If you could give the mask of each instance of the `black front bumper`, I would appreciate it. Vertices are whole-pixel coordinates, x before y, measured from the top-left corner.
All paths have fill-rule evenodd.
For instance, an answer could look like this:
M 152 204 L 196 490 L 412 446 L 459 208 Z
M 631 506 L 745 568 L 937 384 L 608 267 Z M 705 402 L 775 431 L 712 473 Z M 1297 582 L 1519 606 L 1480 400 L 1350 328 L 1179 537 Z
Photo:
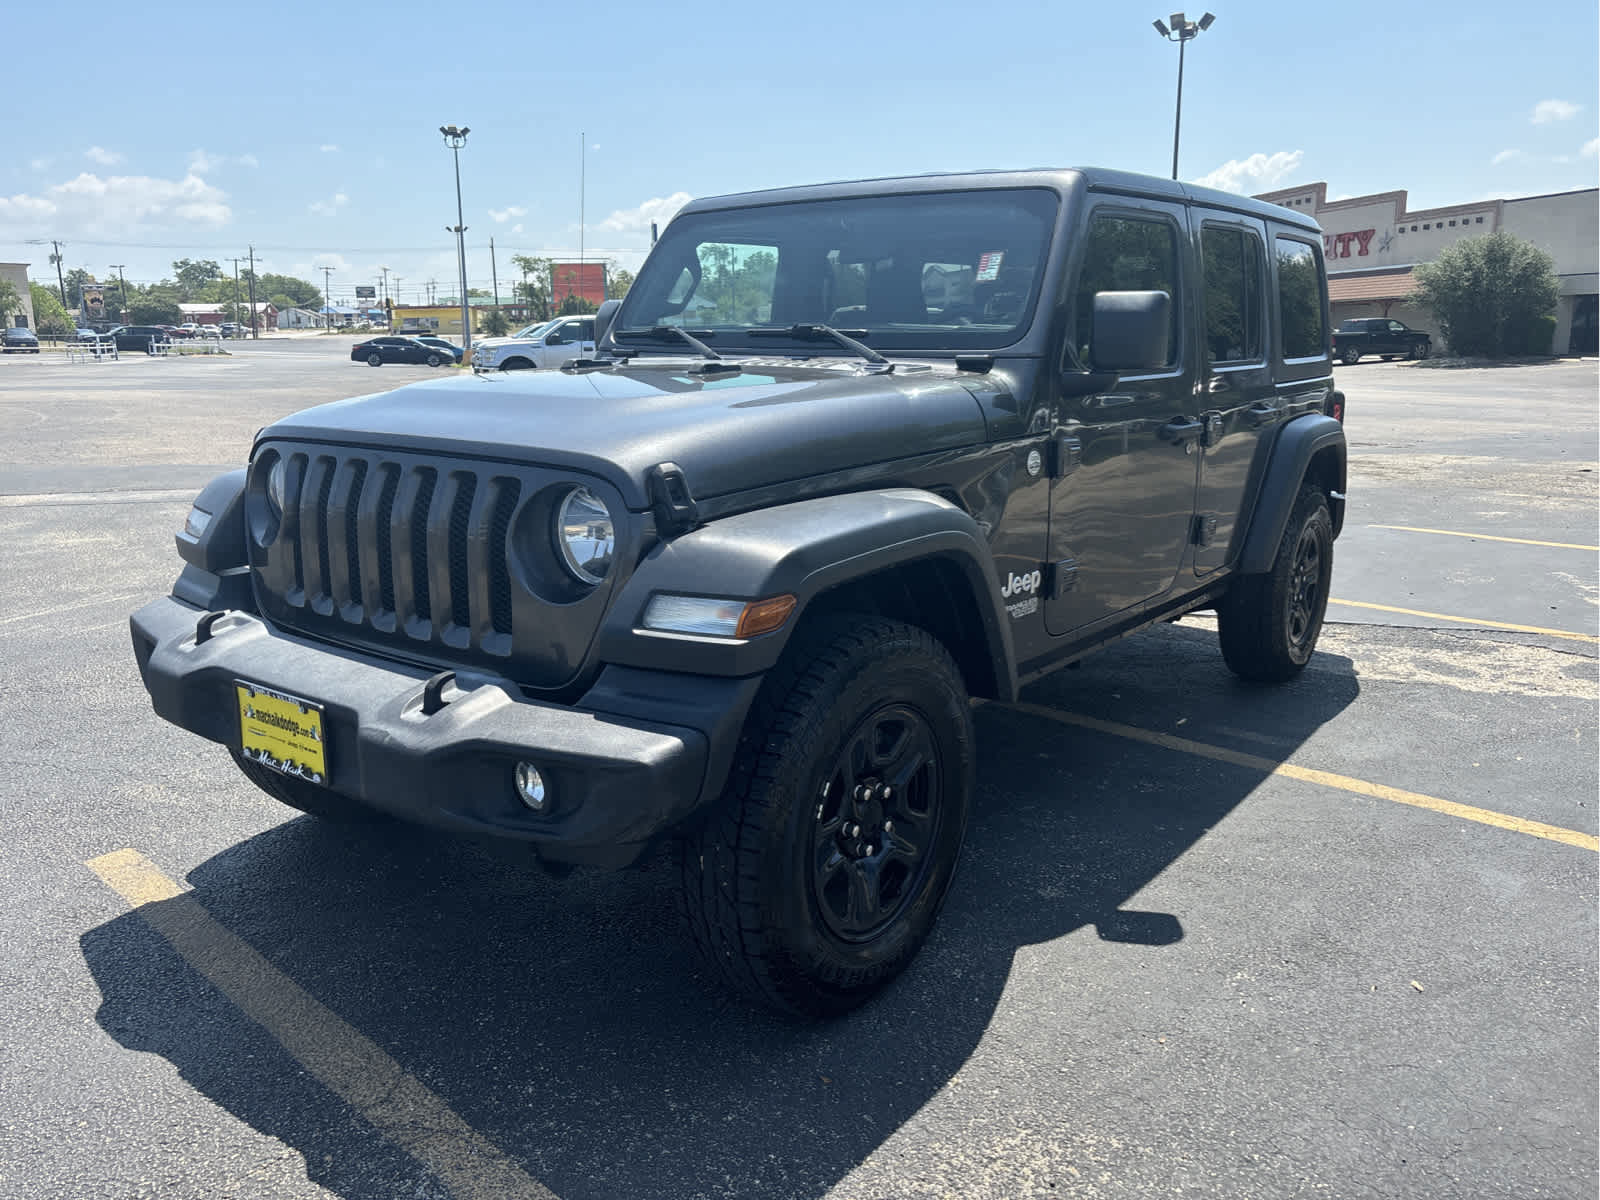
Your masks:
M 235 681 L 248 681 L 323 704 L 330 790 L 413 822 L 452 831 L 528 841 L 549 861 L 621 866 L 636 859 L 653 840 L 689 818 L 720 791 L 734 743 L 760 678 L 721 679 L 606 667 L 584 698 L 570 706 L 530 701 L 507 679 L 462 671 L 445 707 L 428 716 L 421 709 L 426 671 L 294 637 L 250 614 L 233 612 L 214 623 L 211 638 L 197 643 L 196 624 L 204 611 L 168 596 L 147 605 L 130 618 L 136 659 L 156 712 L 170 722 L 237 751 L 241 747 Z M 547 780 L 552 799 L 548 811 L 535 814 L 519 801 L 514 786 L 515 764 L 532 761 Z

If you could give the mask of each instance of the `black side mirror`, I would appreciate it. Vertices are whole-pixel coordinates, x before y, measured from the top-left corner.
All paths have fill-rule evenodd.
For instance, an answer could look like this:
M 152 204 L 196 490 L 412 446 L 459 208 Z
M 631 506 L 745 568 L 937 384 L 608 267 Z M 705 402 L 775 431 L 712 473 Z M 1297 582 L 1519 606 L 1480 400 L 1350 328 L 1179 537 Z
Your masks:
M 611 325 L 622 302 L 618 299 L 608 299 L 602 303 L 596 312 L 594 322 L 593 340 L 597 347 L 604 341 Z
M 548 346 L 557 346 L 566 344 L 566 340 L 560 333 L 551 333 L 546 338 L 544 344 Z
M 1129 373 L 1157 370 L 1168 365 L 1170 352 L 1171 296 L 1163 291 L 1116 291 L 1095 293 L 1090 357 L 1096 370 Z

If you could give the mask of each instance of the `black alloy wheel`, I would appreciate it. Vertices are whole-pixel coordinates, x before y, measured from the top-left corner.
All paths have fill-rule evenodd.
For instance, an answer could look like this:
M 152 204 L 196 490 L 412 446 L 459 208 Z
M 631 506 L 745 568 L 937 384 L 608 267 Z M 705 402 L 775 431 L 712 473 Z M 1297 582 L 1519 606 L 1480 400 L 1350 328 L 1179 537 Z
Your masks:
M 811 832 L 812 898 L 825 925 L 844 942 L 870 941 L 896 919 L 919 890 L 932 865 L 943 815 L 939 750 L 927 718 L 912 707 L 888 704 L 870 714 L 852 730 L 817 794 L 816 817 Z
M 366 360 L 369 366 L 376 367 L 381 366 L 383 361 L 382 355 L 376 351 L 369 353 Z
M 1352 365 L 1358 362 L 1361 356 L 1359 349 L 1352 347 L 1348 347 L 1341 352 L 1341 361 L 1347 365 Z
M 441 357 L 436 353 L 430 353 L 426 359 L 426 365 L 432 368 L 436 368 L 441 365 Z

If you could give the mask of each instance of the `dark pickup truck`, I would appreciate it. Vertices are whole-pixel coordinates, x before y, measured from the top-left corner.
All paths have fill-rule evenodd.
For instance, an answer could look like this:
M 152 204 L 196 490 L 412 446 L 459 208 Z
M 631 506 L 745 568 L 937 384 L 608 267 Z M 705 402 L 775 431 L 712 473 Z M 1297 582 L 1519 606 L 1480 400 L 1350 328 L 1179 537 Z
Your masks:
M 247 777 L 285 805 L 333 821 L 386 814 L 435 828 L 525 842 L 549 865 L 626 866 L 658 847 L 675 854 L 687 930 L 706 963 L 732 986 L 787 1013 L 827 1016 L 859 1004 L 906 966 L 934 923 L 976 805 L 980 767 L 970 697 L 1011 702 L 1022 685 L 1139 629 L 1213 608 L 1225 664 L 1249 681 L 1287 682 L 1310 662 L 1322 623 L 1345 502 L 1344 398 L 1332 385 L 1321 233 L 1305 214 L 1221 192 L 1112 171 L 1062 170 L 882 179 L 695 200 L 672 219 L 626 296 L 594 314 L 594 349 L 556 369 L 467 373 L 302 411 L 258 432 L 248 462 L 202 490 L 176 540 L 183 570 L 171 590 L 132 615 L 133 649 L 157 714 L 225 747 Z M 1097 847 L 1061 845 L 1063 870 L 1093 870 Z
M 1333 334 L 1334 355 L 1344 364 L 1354 364 L 1364 355 L 1380 355 L 1386 362 L 1401 356 L 1412 359 L 1426 359 L 1431 351 L 1431 335 L 1423 331 L 1411 329 L 1399 321 L 1386 318 L 1356 318 L 1342 321 Z

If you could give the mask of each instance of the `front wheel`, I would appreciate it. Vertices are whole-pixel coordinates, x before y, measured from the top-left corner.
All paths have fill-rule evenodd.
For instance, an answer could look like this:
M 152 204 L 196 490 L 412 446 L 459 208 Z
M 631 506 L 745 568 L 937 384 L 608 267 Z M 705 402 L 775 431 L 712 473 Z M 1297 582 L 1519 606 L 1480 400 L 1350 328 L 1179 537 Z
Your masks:
M 955 871 L 969 810 L 974 774 L 973 733 L 966 689 L 949 652 L 925 630 L 897 622 L 858 614 L 827 621 L 798 636 L 761 690 L 746 723 L 723 796 L 707 821 L 680 841 L 681 902 L 692 939 L 708 965 L 733 989 L 791 1016 L 824 1017 L 844 1013 L 869 999 L 908 964 L 932 927 Z
M 1282 537 L 1271 571 L 1263 575 L 1238 577 L 1217 607 L 1221 648 L 1228 667 L 1244 679 L 1261 682 L 1284 682 L 1296 676 L 1309 662 L 1321 630 L 1331 587 L 1333 529 L 1326 494 L 1314 485 L 1303 486 Z
M 1413 344 L 1410 350 L 1409 357 L 1414 360 L 1422 360 L 1427 358 L 1429 353 L 1429 346 L 1427 343 L 1419 342 Z
M 532 369 L 534 364 L 530 360 L 520 357 L 514 357 L 506 361 L 499 366 L 502 371 Z
M 368 355 L 366 360 L 369 366 L 378 367 L 382 365 L 382 355 L 374 351 Z
M 1359 361 L 1361 354 L 1359 350 L 1355 347 L 1347 347 L 1341 353 L 1340 357 L 1342 362 L 1347 365 L 1353 365 Z

